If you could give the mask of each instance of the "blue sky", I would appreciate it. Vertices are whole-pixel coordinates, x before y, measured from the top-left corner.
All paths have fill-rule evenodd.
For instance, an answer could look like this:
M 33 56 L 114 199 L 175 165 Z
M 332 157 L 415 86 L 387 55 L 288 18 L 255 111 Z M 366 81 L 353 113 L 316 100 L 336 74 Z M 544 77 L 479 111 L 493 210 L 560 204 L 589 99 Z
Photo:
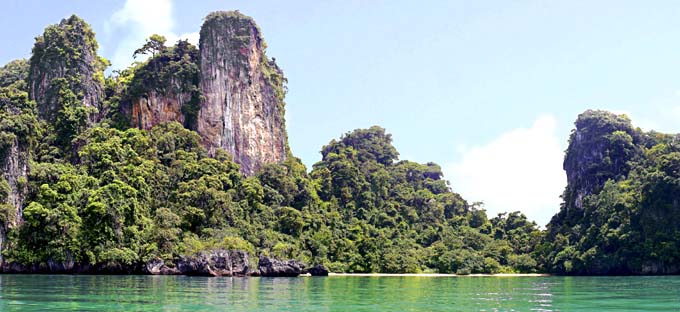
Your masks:
M 0 64 L 29 55 L 34 38 L 46 27 L 75 12 L 92 24 L 100 44 L 100 54 L 112 60 L 117 68 L 130 63 L 132 51 L 154 32 L 173 38 L 185 37 L 195 41 L 203 18 L 209 11 L 238 9 L 258 21 L 269 47 L 268 56 L 275 57 L 288 78 L 287 112 L 289 140 L 294 153 L 309 166 L 320 159 L 319 149 L 331 139 L 353 129 L 381 125 L 391 132 L 402 159 L 439 162 L 454 189 L 470 201 L 484 201 L 489 212 L 521 210 L 542 225 L 559 209 L 560 195 L 566 182 L 561 166 L 566 142 L 576 116 L 586 108 L 600 108 L 628 114 L 639 127 L 680 133 L 680 18 L 680 2 L 602 1 L 430 1 L 426 2 L 408 1 L 189 1 L 175 0 L 67 1 L 3 0 L 0 15 Z

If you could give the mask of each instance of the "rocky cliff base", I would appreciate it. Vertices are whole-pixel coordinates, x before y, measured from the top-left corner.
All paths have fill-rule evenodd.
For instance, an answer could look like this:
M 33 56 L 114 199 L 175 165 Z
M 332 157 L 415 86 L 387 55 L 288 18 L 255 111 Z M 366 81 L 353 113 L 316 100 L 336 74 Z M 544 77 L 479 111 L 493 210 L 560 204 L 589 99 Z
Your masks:
M 130 274 L 151 275 L 219 276 L 232 276 L 295 277 L 305 273 L 314 276 L 328 276 L 328 270 L 322 265 L 316 265 L 309 269 L 301 262 L 296 260 L 290 260 L 284 261 L 260 255 L 257 265 L 250 261 L 250 256 L 246 251 L 218 250 L 206 251 L 190 256 L 182 256 L 172 261 L 164 261 L 160 259 L 153 259 L 145 263 L 129 264 L 112 263 L 100 264 L 81 264 L 67 261 L 63 262 L 48 261 L 47 263 L 28 265 L 16 263 L 4 263 L 0 269 L 2 273 L 18 274 L 22 273 L 35 274 L 105 274 L 126 275 Z

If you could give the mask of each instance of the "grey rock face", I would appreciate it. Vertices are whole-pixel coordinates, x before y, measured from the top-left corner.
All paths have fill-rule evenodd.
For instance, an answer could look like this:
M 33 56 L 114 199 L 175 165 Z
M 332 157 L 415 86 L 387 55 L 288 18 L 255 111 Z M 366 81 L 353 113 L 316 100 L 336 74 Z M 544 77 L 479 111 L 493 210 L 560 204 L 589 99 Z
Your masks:
M 249 257 L 247 253 L 243 251 L 212 250 L 203 252 L 193 256 L 182 256 L 177 262 L 177 268 L 180 274 L 188 275 L 209 276 L 244 276 L 248 273 L 249 267 Z
M 232 275 L 241 276 L 249 275 L 247 274 L 251 271 L 250 267 L 249 254 L 244 251 L 231 251 L 230 253 L 231 267 Z
M 57 25 L 49 26 L 43 35 L 37 38 L 30 61 L 29 84 L 29 94 L 31 99 L 36 101 L 38 109 L 38 116 L 42 119 L 53 121 L 59 108 L 57 92 L 52 82 L 58 78 L 64 78 L 72 91 L 78 95 L 83 106 L 93 108 L 101 113 L 103 94 L 103 64 L 96 53 L 98 47 L 90 26 L 83 20 L 75 16 L 69 18 L 63 20 Z M 99 114 L 90 114 L 90 122 L 97 122 Z
M 178 269 L 173 267 L 169 267 L 165 264 L 163 260 L 159 259 L 153 259 L 145 264 L 144 268 L 146 273 L 153 275 L 176 275 L 180 274 Z
M 612 138 L 616 133 L 628 135 L 633 143 L 639 140 L 638 135 L 627 117 L 603 111 L 596 111 L 588 110 L 579 116 L 575 124 L 576 128 L 570 137 L 569 144 L 564 161 L 563 166 L 567 176 L 568 184 L 565 194 L 565 202 L 567 206 L 582 209 L 582 203 L 585 196 L 599 192 L 607 180 L 611 179 L 615 180 L 621 177 L 626 176 L 629 170 L 627 162 L 637 156 L 639 152 L 632 143 L 627 147 L 625 143 Z
M 665 263 L 661 261 L 648 261 L 643 263 L 641 268 L 639 272 L 635 272 L 636 274 L 651 275 L 659 275 L 680 274 L 680 266 L 672 264 Z
M 47 263 L 47 268 L 49 272 L 60 273 L 70 272 L 74 269 L 75 265 L 75 264 L 72 258 L 68 260 L 61 262 L 50 260 Z
M 328 270 L 324 265 L 318 264 L 308 269 L 308 273 L 313 276 L 327 276 L 329 275 L 329 271 Z
M 320 264 L 306 271 L 305 265 L 298 261 L 294 260 L 283 261 L 263 256 L 259 257 L 259 269 L 253 270 L 250 266 L 249 254 L 245 251 L 216 249 L 202 252 L 192 256 L 183 256 L 175 260 L 173 264 L 168 265 L 161 259 L 153 259 L 145 263 L 135 263 L 131 264 L 111 263 L 85 264 L 75 262 L 71 259 L 66 261 L 50 261 L 38 264 L 25 264 L 13 262 L 0 264 L 0 273 L 31 273 L 54 274 L 139 274 L 164 275 L 213 276 L 254 276 L 277 277 L 294 277 L 308 272 L 314 276 L 328 276 L 328 270 Z
M 8 186 L 6 197 L 4 202 L 0 202 L 0 205 L 9 205 L 11 210 L 6 223 L 0 222 L 0 265 L 2 265 L 4 260 L 3 256 L 1 252 L 4 250 L 7 230 L 16 226 L 22 222 L 23 212 L 23 203 L 26 192 L 26 185 L 28 170 L 28 148 L 24 146 L 15 138 L 11 144 L 2 151 L 2 147 L 0 150 L 0 167 L 4 170 L 0 174 L 1 183 L 8 183 L 4 186 Z
M 297 276 L 304 273 L 305 265 L 298 261 L 294 260 L 283 261 L 268 257 L 264 256 L 260 256 L 258 268 L 261 276 L 266 277 L 292 277 Z
M 13 227 L 19 224 L 22 219 L 22 210 L 24 197 L 26 190 L 26 179 L 28 171 L 28 148 L 22 145 L 16 137 L 11 145 L 5 150 L 4 159 L 0 159 L 0 165 L 3 171 L 0 177 L 4 178 L 9 186 L 9 192 L 7 195 L 6 203 L 16 208 L 15 212 L 6 225 L 7 229 Z

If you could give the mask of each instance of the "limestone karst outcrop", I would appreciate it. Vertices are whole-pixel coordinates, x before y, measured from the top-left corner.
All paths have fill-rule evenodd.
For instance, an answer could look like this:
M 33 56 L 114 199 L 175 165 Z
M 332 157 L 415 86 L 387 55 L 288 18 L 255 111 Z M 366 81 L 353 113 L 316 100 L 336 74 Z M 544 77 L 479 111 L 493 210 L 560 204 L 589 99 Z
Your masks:
M 88 118 L 90 122 L 98 121 L 102 109 L 104 95 L 103 90 L 104 78 L 103 71 L 107 63 L 97 55 L 98 46 L 94 33 L 89 25 L 79 17 L 73 15 L 70 17 L 62 20 L 59 24 L 48 26 L 42 35 L 37 37 L 32 52 L 28 81 L 28 87 L 31 100 L 37 103 L 39 118 L 54 122 L 57 114 L 66 104 L 60 102 L 62 88 L 66 88 L 78 97 L 77 101 L 90 110 Z
M 0 68 L 0 166 L 1 170 L 0 175 L 0 251 L 5 245 L 7 231 L 21 223 L 23 206 L 26 194 L 29 157 L 30 136 L 34 134 L 36 121 L 33 115 L 33 102 L 28 99 L 28 95 L 25 91 L 25 79 L 28 74 L 28 63 L 24 60 L 16 60 Z M 3 262 L 3 256 L 0 252 L 0 264 Z
M 223 149 L 232 154 L 236 162 L 240 164 L 244 173 L 251 174 L 258 170 L 264 163 L 281 162 L 286 156 L 287 139 L 284 116 L 284 79 L 283 74 L 274 61 L 268 59 L 264 53 L 266 46 L 259 29 L 252 19 L 237 12 L 216 12 L 207 16 L 201 31 L 200 43 L 201 89 L 204 99 L 199 112 L 197 130 L 210 150 Z
M 206 17 L 200 33 L 200 43 L 197 55 L 189 50 L 184 58 L 175 51 L 170 57 L 178 58 L 173 62 L 186 61 L 188 69 L 197 66 L 196 79 L 192 77 L 179 82 L 168 67 L 177 64 L 152 58 L 145 69 L 164 73 L 150 78 L 144 77 L 147 86 L 153 86 L 133 97 L 128 113 L 131 125 L 143 129 L 149 129 L 159 123 L 177 121 L 200 134 L 206 147 L 212 155 L 219 149 L 227 151 L 241 167 L 241 172 L 251 176 L 265 164 L 282 162 L 288 156 L 284 114 L 285 79 L 281 70 L 265 53 L 266 46 L 259 28 L 251 17 L 235 12 L 213 12 Z M 175 50 L 189 48 L 176 46 Z M 187 115 L 193 111 L 196 115 Z
M 580 115 L 575 124 L 575 128 L 570 137 L 563 166 L 567 176 L 568 186 L 565 195 L 565 201 L 569 207 L 581 209 L 584 197 L 600 190 L 608 179 L 617 179 L 626 175 L 629 170 L 628 161 L 640 155 L 640 150 L 635 146 L 640 140 L 639 136 L 628 117 L 603 111 L 588 110 Z
M 295 260 L 291 260 L 285 261 L 272 258 L 265 256 L 260 256 L 259 259 L 258 268 L 260 276 L 267 277 L 292 277 L 297 276 L 305 272 L 305 265 L 299 261 Z

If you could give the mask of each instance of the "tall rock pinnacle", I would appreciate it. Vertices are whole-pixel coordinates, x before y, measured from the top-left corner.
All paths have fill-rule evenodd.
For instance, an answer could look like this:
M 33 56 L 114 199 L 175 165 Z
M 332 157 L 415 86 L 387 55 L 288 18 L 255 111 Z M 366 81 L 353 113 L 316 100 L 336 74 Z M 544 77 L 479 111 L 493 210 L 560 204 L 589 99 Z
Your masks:
M 94 111 L 100 110 L 103 96 L 103 85 L 104 77 L 102 72 L 105 67 L 104 61 L 97 56 L 96 51 L 98 47 L 94 33 L 89 25 L 79 17 L 73 15 L 57 24 L 47 27 L 43 35 L 36 38 L 32 56 L 30 60 L 29 83 L 29 92 L 31 100 L 35 100 L 38 106 L 38 113 L 41 119 L 53 120 L 57 111 L 61 109 L 59 101 L 59 88 L 66 87 L 77 94 L 82 105 Z M 95 114 L 89 114 L 90 121 L 95 121 Z
M 564 197 L 567 208 L 574 207 L 581 210 L 583 199 L 588 195 L 599 192 L 607 180 L 617 180 L 628 175 L 630 169 L 628 162 L 638 156 L 640 152 L 636 145 L 640 138 L 627 116 L 614 114 L 609 112 L 596 110 L 588 110 L 579 115 L 575 123 L 576 128 L 571 134 L 563 166 L 567 174 L 568 184 Z
M 255 173 L 263 164 L 280 162 L 284 160 L 287 154 L 287 136 L 285 128 L 284 109 L 285 79 L 282 72 L 274 62 L 269 60 L 265 54 L 266 45 L 256 24 L 251 18 L 237 12 L 214 12 L 207 16 L 200 32 L 199 58 L 201 77 L 200 86 L 203 98 L 197 120 L 197 128 L 210 152 L 220 149 L 228 151 L 241 166 L 241 171 L 249 175 Z

